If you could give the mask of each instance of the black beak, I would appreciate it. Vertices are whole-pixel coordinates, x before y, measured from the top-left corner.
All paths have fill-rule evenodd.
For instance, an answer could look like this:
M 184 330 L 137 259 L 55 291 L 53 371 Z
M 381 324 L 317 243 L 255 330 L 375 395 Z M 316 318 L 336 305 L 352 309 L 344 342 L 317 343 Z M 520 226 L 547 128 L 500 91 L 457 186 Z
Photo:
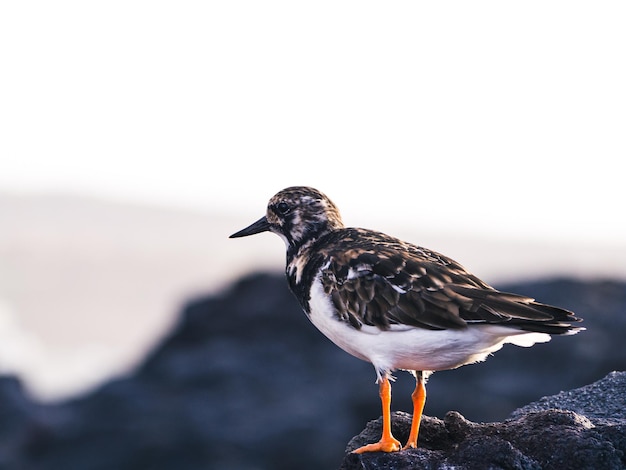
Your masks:
M 237 238 L 251 235 L 259 233 L 266 231 L 269 231 L 270 226 L 265 216 L 260 219 L 249 226 L 229 236 L 229 238 Z

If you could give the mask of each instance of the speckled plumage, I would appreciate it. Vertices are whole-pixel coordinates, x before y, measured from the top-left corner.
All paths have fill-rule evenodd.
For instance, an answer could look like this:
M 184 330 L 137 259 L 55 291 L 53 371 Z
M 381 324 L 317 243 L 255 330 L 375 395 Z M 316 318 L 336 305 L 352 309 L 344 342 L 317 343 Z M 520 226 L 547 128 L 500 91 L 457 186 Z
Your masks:
M 573 334 L 582 329 L 571 324 L 579 320 L 569 311 L 540 303 L 521 295 L 499 292 L 466 270 L 457 262 L 440 254 L 376 231 L 344 227 L 338 208 L 321 192 L 309 187 L 291 187 L 279 192 L 269 201 L 266 216 L 231 237 L 238 237 L 268 231 L 278 234 L 287 246 L 286 274 L 290 288 L 315 326 L 339 346 L 355 356 L 373 363 L 379 380 L 388 378 L 395 368 L 418 372 L 448 369 L 481 360 L 507 342 L 525 346 L 550 340 L 549 334 Z

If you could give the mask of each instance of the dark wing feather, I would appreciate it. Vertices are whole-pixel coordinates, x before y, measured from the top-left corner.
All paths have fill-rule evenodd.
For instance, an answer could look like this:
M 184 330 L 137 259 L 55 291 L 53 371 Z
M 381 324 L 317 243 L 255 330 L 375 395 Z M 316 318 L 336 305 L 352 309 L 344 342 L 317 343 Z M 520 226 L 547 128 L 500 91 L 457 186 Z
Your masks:
M 530 298 L 514 294 L 499 292 L 465 270 L 461 265 L 446 257 L 374 232 L 350 229 L 357 232 L 346 238 L 345 248 L 340 242 L 335 244 L 333 250 L 326 253 L 327 262 L 322 272 L 322 282 L 326 293 L 330 295 L 339 317 L 358 329 L 364 324 L 386 329 L 395 324 L 402 324 L 429 329 L 454 329 L 465 328 L 470 324 L 500 324 L 523 330 L 559 334 L 565 333 L 573 329 L 569 322 L 579 321 L 571 312 L 559 308 L 538 303 Z
M 339 316 L 354 326 L 365 324 L 387 329 L 391 324 L 403 324 L 431 329 L 463 328 L 467 323 L 460 317 L 460 309 L 441 288 L 440 284 L 449 278 L 448 273 L 440 273 L 425 259 L 420 259 L 418 254 L 397 253 L 398 247 L 385 249 L 379 245 L 376 250 L 361 249 L 337 250 L 328 255 L 330 259 L 322 273 L 322 282 L 326 292 L 330 295 Z

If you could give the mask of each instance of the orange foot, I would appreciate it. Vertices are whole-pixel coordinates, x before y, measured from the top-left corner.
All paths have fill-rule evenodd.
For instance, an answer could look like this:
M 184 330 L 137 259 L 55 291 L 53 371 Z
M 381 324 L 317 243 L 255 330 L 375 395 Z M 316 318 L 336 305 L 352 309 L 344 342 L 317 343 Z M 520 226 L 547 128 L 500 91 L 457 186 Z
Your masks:
M 393 452 L 401 450 L 401 445 L 399 441 L 392 437 L 382 439 L 376 443 L 366 445 L 359 448 L 352 452 L 359 454 L 367 452 Z

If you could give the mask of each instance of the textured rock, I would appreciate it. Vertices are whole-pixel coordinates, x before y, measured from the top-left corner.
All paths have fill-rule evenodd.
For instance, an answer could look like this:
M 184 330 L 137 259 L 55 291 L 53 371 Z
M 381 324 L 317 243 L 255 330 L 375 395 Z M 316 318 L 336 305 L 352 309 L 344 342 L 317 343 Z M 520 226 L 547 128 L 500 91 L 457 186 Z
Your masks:
M 596 425 L 609 424 L 626 424 L 626 372 L 611 372 L 603 379 L 592 384 L 551 396 L 542 398 L 513 412 L 511 417 L 515 418 L 531 412 L 554 409 L 567 410 L 583 415 Z
M 456 412 L 448 412 L 443 420 L 425 417 L 420 432 L 419 448 L 390 454 L 376 453 L 354 455 L 351 451 L 364 444 L 379 440 L 383 419 L 370 422 L 363 432 L 350 441 L 341 470 L 421 469 L 453 468 L 459 470 L 485 469 L 621 469 L 626 468 L 626 372 L 611 374 L 602 380 L 586 387 L 543 399 L 516 411 L 513 419 L 500 423 L 472 423 Z M 398 440 L 407 440 L 411 423 L 411 416 L 405 413 L 393 413 L 392 428 Z M 574 407 L 578 412 L 568 410 Z
M 419 448 L 395 453 L 352 454 L 351 451 L 364 444 L 378 440 L 381 434 L 382 418 L 368 423 L 364 431 L 349 442 L 341 470 L 410 469 L 428 469 L 451 468 L 459 470 L 486 469 L 626 469 L 626 372 L 608 374 L 606 378 L 588 386 L 546 398 L 515 411 L 512 419 L 499 423 L 472 423 L 456 412 L 448 412 L 443 420 L 425 416 L 420 433 Z M 409 432 L 411 416 L 405 413 L 393 413 L 392 429 L 398 440 L 406 440 Z

